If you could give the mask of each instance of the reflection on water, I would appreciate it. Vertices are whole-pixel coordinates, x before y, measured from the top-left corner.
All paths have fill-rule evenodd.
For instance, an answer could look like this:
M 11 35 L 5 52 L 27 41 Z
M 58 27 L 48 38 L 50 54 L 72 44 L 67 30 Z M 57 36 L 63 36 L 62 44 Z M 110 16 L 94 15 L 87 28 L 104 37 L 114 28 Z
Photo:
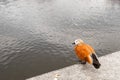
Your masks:
M 97 54 L 100 56 L 120 50 L 120 45 L 119 47 L 120 41 L 119 42 L 120 36 L 120 21 L 120 1 L 118 0 L 64 0 L 0 0 L 0 80 L 20 80 L 34 76 L 39 75 L 46 72 L 60 68 L 73 64 L 77 63 L 77 59 L 73 51 L 73 47 L 71 44 L 74 40 L 78 38 L 82 38 L 87 43 L 92 45 L 95 49 Z

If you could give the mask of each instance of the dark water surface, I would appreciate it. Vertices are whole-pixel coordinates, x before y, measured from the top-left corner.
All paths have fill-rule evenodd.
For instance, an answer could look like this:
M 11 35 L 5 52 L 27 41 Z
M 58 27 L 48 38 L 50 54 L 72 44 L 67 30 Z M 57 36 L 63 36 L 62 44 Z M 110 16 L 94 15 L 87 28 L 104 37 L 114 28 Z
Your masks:
M 0 0 L 0 80 L 21 80 L 35 76 L 54 70 L 77 63 L 77 59 L 73 51 L 73 47 L 71 44 L 75 39 L 80 38 L 81 38 L 86 42 L 94 47 L 98 56 L 100 56 L 108 54 L 120 50 L 120 0 Z

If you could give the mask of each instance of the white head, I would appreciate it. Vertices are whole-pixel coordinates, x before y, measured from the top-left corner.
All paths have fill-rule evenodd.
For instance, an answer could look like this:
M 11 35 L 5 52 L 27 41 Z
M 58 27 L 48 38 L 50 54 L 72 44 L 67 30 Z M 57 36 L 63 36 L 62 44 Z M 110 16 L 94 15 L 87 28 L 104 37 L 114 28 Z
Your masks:
M 73 44 L 77 45 L 78 44 L 84 43 L 84 41 L 80 39 L 76 39 Z

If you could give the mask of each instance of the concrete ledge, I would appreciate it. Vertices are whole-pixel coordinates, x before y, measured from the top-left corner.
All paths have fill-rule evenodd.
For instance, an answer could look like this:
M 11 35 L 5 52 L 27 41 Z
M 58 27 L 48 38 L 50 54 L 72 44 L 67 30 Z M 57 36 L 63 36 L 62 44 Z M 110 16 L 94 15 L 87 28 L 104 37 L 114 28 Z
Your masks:
M 109 55 L 103 56 L 99 58 L 101 65 L 100 69 L 96 69 L 91 65 L 87 64 L 85 65 L 77 64 L 63 68 L 64 69 L 61 69 L 47 73 L 46 73 L 42 75 L 38 76 L 28 79 L 25 80 L 120 80 L 120 51 L 118 52 L 116 52 Z M 58 74 L 59 75 L 56 79 L 55 74 Z

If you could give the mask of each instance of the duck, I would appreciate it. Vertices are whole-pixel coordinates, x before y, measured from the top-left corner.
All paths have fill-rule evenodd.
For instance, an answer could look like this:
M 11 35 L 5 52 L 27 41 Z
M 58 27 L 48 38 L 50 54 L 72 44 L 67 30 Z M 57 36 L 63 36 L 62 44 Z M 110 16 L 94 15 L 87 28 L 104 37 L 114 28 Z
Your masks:
M 93 47 L 86 43 L 81 39 L 77 39 L 72 43 L 74 46 L 74 50 L 76 55 L 81 63 L 81 64 L 85 64 L 88 63 L 94 66 L 94 68 L 99 69 L 101 65 L 99 61 L 97 56 Z

